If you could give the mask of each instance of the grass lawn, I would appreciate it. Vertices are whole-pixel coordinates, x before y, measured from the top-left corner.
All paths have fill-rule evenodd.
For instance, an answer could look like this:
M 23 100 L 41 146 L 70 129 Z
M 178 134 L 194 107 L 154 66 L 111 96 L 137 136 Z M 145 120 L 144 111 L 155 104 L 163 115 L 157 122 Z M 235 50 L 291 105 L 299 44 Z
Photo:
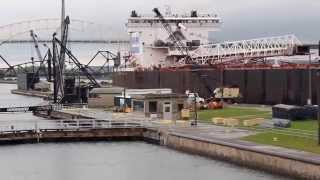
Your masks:
M 311 131 L 317 131 L 318 127 L 318 122 L 315 120 L 304 120 L 302 121 L 292 121 L 291 124 L 291 128 L 294 129 L 306 130 Z
M 211 122 L 211 120 L 213 117 L 232 118 L 236 118 L 241 120 L 245 119 L 260 118 L 271 118 L 271 111 L 265 110 L 261 110 L 254 108 L 233 107 L 232 107 L 227 107 L 223 109 L 211 110 L 207 110 L 199 111 L 198 114 L 199 119 L 204 122 Z
M 243 140 L 254 142 L 260 144 L 272 145 L 291 149 L 295 149 L 315 153 L 320 154 L 320 146 L 318 146 L 317 140 L 310 139 L 306 138 L 287 135 L 274 133 L 275 132 L 269 131 L 265 132 L 243 138 Z M 230 118 L 234 118 L 242 120 L 249 119 L 258 118 L 262 118 L 271 119 L 272 115 L 271 110 L 266 110 L 254 108 L 238 107 L 227 107 L 227 108 L 216 110 L 204 110 L 198 112 L 199 119 L 203 122 L 207 122 L 212 123 L 211 119 L 214 117 Z M 302 121 L 291 121 L 291 128 L 287 128 L 290 132 L 290 130 L 294 131 L 298 129 L 301 130 L 310 131 L 310 133 L 316 133 L 318 128 L 318 124 L 316 120 L 306 120 Z M 275 136 L 279 141 L 274 141 Z
M 243 138 L 243 140 L 254 142 L 260 144 L 264 144 L 278 146 L 287 148 L 291 149 L 295 149 L 314 153 L 320 154 L 320 147 L 317 143 L 317 140 L 315 140 L 304 138 L 297 137 L 286 135 L 282 135 L 269 132 L 265 132 L 267 133 L 260 133 L 256 135 L 250 136 Z M 274 137 L 278 138 L 278 141 L 273 141 Z

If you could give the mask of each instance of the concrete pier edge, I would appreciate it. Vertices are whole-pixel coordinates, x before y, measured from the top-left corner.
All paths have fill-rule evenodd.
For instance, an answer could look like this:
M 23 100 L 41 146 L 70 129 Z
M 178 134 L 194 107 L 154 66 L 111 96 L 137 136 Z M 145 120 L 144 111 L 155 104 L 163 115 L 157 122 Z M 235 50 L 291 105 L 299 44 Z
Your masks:
M 237 144 L 216 140 L 199 138 L 177 133 L 169 133 L 164 143 L 165 146 L 179 151 L 195 154 L 206 157 L 226 161 L 243 166 L 268 172 L 288 177 L 303 179 L 318 180 L 320 179 L 320 164 L 319 160 L 308 159 L 304 158 L 296 157 L 279 153 L 255 149 Z
M 37 132 L 32 131 L 9 134 L 0 134 L 0 144 L 15 144 L 36 143 L 59 142 L 74 142 L 85 141 L 89 142 L 96 141 L 141 141 L 149 143 L 158 144 L 168 148 L 183 152 L 200 155 L 206 157 L 226 161 L 247 167 L 290 177 L 296 178 L 316 180 L 320 179 L 320 159 L 304 158 L 281 153 L 268 151 L 263 149 L 257 149 L 247 146 L 217 139 L 208 139 L 200 137 L 196 137 L 179 133 L 163 131 L 157 128 L 151 128 L 142 127 L 138 128 L 124 128 L 102 129 L 92 129 L 68 131 L 58 130 L 54 131 L 52 130 Z

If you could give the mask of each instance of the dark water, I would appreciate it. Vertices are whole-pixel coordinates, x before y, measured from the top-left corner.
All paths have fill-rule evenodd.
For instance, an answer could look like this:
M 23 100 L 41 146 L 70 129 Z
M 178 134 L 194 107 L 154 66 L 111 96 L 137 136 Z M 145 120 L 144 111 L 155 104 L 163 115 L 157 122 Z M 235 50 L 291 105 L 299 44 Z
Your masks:
M 98 143 L 73 143 L 51 144 L 40 144 L 5 146 L 0 146 L 0 179 L 7 180 L 105 180 L 109 179 L 116 180 L 197 180 L 210 180 L 214 179 L 223 180 L 260 180 L 283 179 L 284 178 L 245 168 L 218 161 L 178 152 L 161 147 L 140 142 L 114 142 L 112 143 L 104 142 Z M 0 103 L 2 106 L 10 104 L 11 106 L 42 103 L 42 99 L 32 98 L 10 94 L 10 89 L 15 88 L 15 85 L 6 85 L 0 84 Z M 0 126 L 7 120 L 22 120 L 39 119 L 28 113 L 20 113 L 18 114 L 0 114 Z

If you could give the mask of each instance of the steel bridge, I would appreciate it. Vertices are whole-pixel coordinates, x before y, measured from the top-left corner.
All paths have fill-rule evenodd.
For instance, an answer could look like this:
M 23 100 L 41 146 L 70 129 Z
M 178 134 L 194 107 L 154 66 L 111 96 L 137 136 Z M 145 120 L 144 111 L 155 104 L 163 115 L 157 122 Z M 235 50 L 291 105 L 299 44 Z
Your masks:
M 6 25 L 0 26 L 0 47 L 6 44 L 13 43 L 29 43 L 32 45 L 34 41 L 30 37 L 30 30 L 34 31 L 37 35 L 37 43 L 48 43 L 52 42 L 52 34 L 56 33 L 58 36 L 61 32 L 61 20 L 57 18 L 45 18 L 19 22 Z M 123 51 L 128 48 L 125 44 L 127 40 L 126 36 L 109 26 L 88 21 L 76 19 L 71 19 L 70 25 L 69 38 L 68 42 L 85 43 L 112 43 L 118 46 Z M 0 70 L 6 75 L 13 75 L 19 72 L 27 72 L 33 69 L 29 67 L 39 67 L 43 69 L 47 64 L 41 59 L 22 60 L 16 64 L 12 63 L 10 59 L 6 53 L 4 48 L 0 55 L 0 61 L 4 62 Z M 108 66 L 110 61 L 114 60 L 114 54 L 106 49 L 104 50 L 99 50 L 97 54 L 92 59 L 88 59 L 89 63 L 83 65 L 88 66 L 102 66 L 97 69 L 91 68 L 91 71 L 96 74 L 106 73 L 109 68 Z M 46 51 L 49 47 L 45 46 L 43 47 L 39 47 L 41 51 Z M 74 66 L 70 63 L 71 68 Z M 30 57 L 26 57 L 26 59 L 30 59 Z M 96 57 L 98 53 L 99 57 Z
M 38 19 L 18 22 L 1 26 L 0 27 L 0 45 L 8 42 L 21 41 L 26 41 L 30 40 L 30 36 L 23 36 L 29 34 L 30 30 L 34 30 L 36 33 L 43 32 L 41 33 L 47 32 L 42 38 L 42 40 L 51 40 L 52 35 L 55 31 L 55 33 L 60 34 L 61 24 L 61 20 L 57 18 L 46 18 L 42 19 Z M 70 30 L 74 33 L 70 35 L 70 40 L 78 41 L 80 42 L 87 41 L 85 42 L 99 41 L 97 42 L 105 41 L 105 42 L 121 40 L 127 40 L 123 34 L 117 33 L 118 32 L 108 25 L 100 24 L 88 21 L 76 19 L 71 19 Z M 107 33 L 111 31 L 113 33 Z

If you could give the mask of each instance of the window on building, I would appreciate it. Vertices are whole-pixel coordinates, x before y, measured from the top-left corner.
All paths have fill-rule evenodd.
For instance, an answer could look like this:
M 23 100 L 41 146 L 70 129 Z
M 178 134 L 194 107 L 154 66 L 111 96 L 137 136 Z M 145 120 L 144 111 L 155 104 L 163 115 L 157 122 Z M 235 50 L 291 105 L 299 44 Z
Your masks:
M 165 112 L 167 113 L 171 112 L 171 108 L 169 107 L 165 107 Z
M 142 101 L 133 101 L 133 107 L 134 111 L 139 111 L 143 112 L 144 110 L 144 102 Z

